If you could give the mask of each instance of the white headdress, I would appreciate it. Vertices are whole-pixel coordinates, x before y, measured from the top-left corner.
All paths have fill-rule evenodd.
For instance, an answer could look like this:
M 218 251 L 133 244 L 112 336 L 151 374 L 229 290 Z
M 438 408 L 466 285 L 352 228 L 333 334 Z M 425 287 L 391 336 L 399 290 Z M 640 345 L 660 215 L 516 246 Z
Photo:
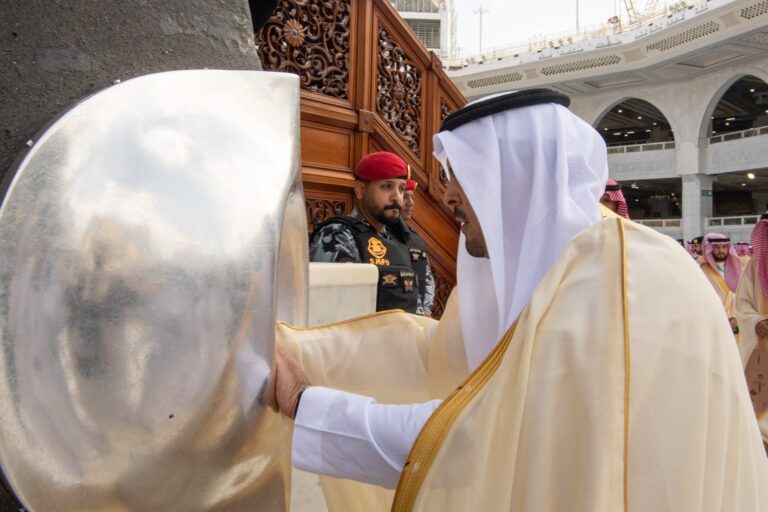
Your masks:
M 448 162 L 477 215 L 486 241 L 489 259 L 474 258 L 465 251 L 463 234 L 460 239 L 457 276 L 463 333 L 470 368 L 476 368 L 516 319 L 530 299 L 535 289 L 574 236 L 601 218 L 598 203 L 608 176 L 606 147 L 602 138 L 592 127 L 570 112 L 560 101 L 514 104 L 515 97 L 531 96 L 531 90 L 479 100 L 464 109 L 475 110 L 474 115 L 451 124 L 447 117 L 442 131 L 434 136 L 435 156 L 445 168 Z M 544 91 L 551 96 L 568 99 L 550 91 Z M 491 104 L 501 105 L 506 110 L 494 109 Z

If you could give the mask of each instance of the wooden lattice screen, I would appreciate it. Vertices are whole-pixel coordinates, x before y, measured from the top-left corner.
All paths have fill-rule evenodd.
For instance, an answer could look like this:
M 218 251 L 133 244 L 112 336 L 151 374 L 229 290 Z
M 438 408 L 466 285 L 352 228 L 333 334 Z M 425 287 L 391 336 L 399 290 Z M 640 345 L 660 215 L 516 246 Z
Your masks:
M 302 88 L 301 123 L 303 176 L 309 229 L 329 217 L 349 212 L 352 208 L 352 167 L 361 157 L 370 152 L 384 150 L 395 152 L 408 162 L 418 183 L 415 213 L 412 224 L 426 241 L 437 286 L 434 313 L 438 317 L 455 282 L 456 252 L 459 231 L 449 212 L 442 204 L 443 184 L 438 164 L 432 156 L 432 137 L 444 117 L 466 101 L 444 72 L 437 56 L 427 50 L 387 0 L 280 0 L 269 22 L 256 36 L 263 67 L 267 70 L 295 73 L 300 77 Z

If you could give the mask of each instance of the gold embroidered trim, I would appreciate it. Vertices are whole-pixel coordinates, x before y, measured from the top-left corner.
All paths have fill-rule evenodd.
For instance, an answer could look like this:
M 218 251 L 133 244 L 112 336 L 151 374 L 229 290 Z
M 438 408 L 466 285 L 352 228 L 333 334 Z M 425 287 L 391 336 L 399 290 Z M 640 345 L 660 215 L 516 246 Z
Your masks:
M 703 267 L 703 271 L 711 276 L 715 281 L 720 289 L 723 296 L 727 298 L 728 294 L 730 293 L 730 289 L 727 284 L 723 277 L 718 272 L 713 269 L 711 265 L 707 262 L 700 265 Z
M 623 478 L 624 512 L 628 512 L 628 455 L 629 433 L 629 419 L 630 412 L 629 408 L 630 392 L 630 372 L 631 368 L 629 326 L 628 297 L 627 268 L 627 259 L 625 233 L 624 224 L 621 218 L 617 218 L 620 236 L 621 252 L 621 274 L 622 296 L 622 309 L 624 333 L 624 363 L 625 371 L 624 390 L 625 398 L 624 429 Z
M 392 512 L 411 512 L 424 480 L 442 443 L 461 412 L 493 375 L 499 366 L 517 326 L 515 322 L 494 349 L 477 369 L 455 390 L 449 395 L 430 417 L 416 439 L 402 471 L 393 502 Z
M 516 321 L 484 362 L 436 409 L 420 432 L 411 450 L 400 477 L 393 502 L 391 512 L 410 512 L 413 508 L 425 478 L 443 441 L 464 408 L 484 386 L 499 366 L 517 326 Z M 630 352 L 627 271 L 627 260 L 624 222 L 620 217 L 608 214 L 603 218 L 615 216 L 619 228 L 621 251 L 621 273 L 625 376 L 624 385 L 625 410 L 624 415 L 623 478 L 624 512 L 628 512 L 628 462 L 630 373 L 631 365 Z
M 277 325 L 280 325 L 296 331 L 310 331 L 333 327 L 375 317 L 398 313 L 407 313 L 403 310 L 399 309 L 393 309 L 391 310 L 386 310 L 359 316 L 332 323 L 309 327 L 304 327 L 296 326 L 280 321 L 276 322 Z

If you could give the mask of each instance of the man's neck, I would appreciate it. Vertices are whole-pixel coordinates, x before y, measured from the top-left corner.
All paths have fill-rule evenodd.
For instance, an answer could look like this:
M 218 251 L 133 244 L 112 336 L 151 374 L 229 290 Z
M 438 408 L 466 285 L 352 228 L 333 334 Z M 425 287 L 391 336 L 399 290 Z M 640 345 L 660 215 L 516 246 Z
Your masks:
M 374 218 L 365 210 L 361 208 L 356 207 L 357 212 L 379 233 L 384 233 L 386 230 L 386 226 L 382 223 L 378 221 Z

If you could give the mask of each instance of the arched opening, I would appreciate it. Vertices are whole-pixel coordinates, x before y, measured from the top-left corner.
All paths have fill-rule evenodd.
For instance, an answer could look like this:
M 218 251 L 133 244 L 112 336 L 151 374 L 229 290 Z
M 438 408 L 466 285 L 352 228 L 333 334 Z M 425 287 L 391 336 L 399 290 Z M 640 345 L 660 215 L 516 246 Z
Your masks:
M 632 180 L 618 182 L 621 184 L 631 218 L 637 221 L 648 219 L 680 219 L 682 215 L 682 184 L 680 178 Z M 664 224 L 644 223 L 654 227 L 660 227 Z M 680 226 L 679 221 L 675 226 Z
M 751 215 L 758 215 L 768 209 L 768 169 L 757 169 L 756 170 L 718 174 L 713 184 L 713 217 L 727 217 Z M 736 222 L 725 220 L 726 226 L 728 222 Z
M 622 101 L 608 110 L 596 124 L 596 129 L 601 133 L 608 147 L 655 143 L 674 142 L 674 135 L 670 124 L 660 110 L 647 101 L 636 98 L 630 98 Z
M 725 135 L 737 132 L 743 132 L 768 126 L 768 84 L 759 78 L 751 75 L 746 75 L 735 82 L 725 91 L 715 106 L 710 116 L 708 134 L 711 142 L 720 142 L 731 139 Z

